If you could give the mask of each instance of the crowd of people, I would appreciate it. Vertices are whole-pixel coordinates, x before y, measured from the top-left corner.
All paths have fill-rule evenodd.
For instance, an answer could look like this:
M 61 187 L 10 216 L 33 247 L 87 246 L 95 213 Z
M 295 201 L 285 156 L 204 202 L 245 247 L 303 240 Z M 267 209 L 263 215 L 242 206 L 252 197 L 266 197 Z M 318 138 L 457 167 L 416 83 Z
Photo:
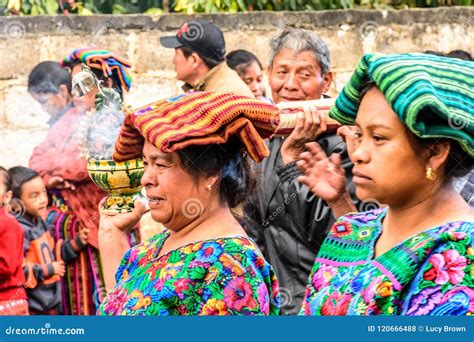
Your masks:
M 138 199 L 132 212 L 106 216 L 101 210 L 106 194 L 89 179 L 81 127 L 87 115 L 94 115 L 97 88 L 82 96 L 72 95 L 72 78 L 86 64 L 105 88 L 114 89 L 123 100 L 131 87 L 130 63 L 116 53 L 96 48 L 77 48 L 60 62 L 44 61 L 33 68 L 28 78 L 28 91 L 50 116 L 48 136 L 32 152 L 28 167 L 0 168 L 0 315 L 84 315 L 474 315 L 473 263 L 474 259 L 473 165 L 474 153 L 474 64 L 470 54 L 459 50 L 444 54 L 432 51 L 401 54 L 368 54 L 361 57 L 353 74 L 344 87 L 328 115 L 340 124 L 329 124 L 327 115 L 309 104 L 297 114 L 296 127 L 286 136 L 273 136 L 278 103 L 325 99 L 334 77 L 327 45 L 315 32 L 302 29 L 280 29 L 270 41 L 270 57 L 266 72 L 255 54 L 241 49 L 226 54 L 223 32 L 211 22 L 201 20 L 184 23 L 176 35 L 160 38 L 161 46 L 175 50 L 173 61 L 177 79 L 183 82 L 183 93 L 128 112 L 116 141 L 113 159 L 119 161 L 143 157 L 145 169 L 141 182 L 146 200 Z M 183 207 L 191 200 L 198 208 L 191 216 Z M 190 30 L 198 23 L 200 35 L 190 38 Z M 154 234 L 141 233 L 151 225 Z M 366 211 L 365 203 L 378 204 Z

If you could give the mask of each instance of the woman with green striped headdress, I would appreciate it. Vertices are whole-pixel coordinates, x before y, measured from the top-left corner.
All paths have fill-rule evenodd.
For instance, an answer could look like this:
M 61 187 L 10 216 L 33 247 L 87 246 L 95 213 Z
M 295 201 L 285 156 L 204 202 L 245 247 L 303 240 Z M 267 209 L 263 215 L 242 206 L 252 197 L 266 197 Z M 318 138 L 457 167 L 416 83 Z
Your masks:
M 467 174 L 472 169 L 474 152 L 474 63 L 460 60 L 422 54 L 408 54 L 392 55 L 370 54 L 361 58 L 356 70 L 338 98 L 329 116 L 347 125 L 353 125 L 354 129 L 345 128 L 349 155 L 354 164 L 353 173 L 357 196 L 364 201 L 358 212 L 338 218 L 321 248 L 311 272 L 301 313 L 308 315 L 474 315 L 474 287 L 472 277 L 474 214 L 462 197 L 452 188 L 451 179 Z M 343 175 L 336 158 L 327 158 L 319 147 L 313 143 L 308 145 L 308 152 L 302 153 L 299 165 L 304 173 L 299 179 L 317 194 L 324 190 L 327 201 L 339 201 L 338 194 L 344 193 Z M 368 210 L 374 203 L 381 205 L 381 209 Z

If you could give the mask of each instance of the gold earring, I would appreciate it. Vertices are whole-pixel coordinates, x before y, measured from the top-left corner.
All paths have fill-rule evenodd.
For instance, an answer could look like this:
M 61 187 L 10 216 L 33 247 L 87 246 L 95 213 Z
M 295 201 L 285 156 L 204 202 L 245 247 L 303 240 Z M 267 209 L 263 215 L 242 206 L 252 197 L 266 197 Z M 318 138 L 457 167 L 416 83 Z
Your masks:
M 427 179 L 432 181 L 436 180 L 437 176 L 435 172 L 433 171 L 432 167 L 428 167 L 426 170 L 426 177 Z

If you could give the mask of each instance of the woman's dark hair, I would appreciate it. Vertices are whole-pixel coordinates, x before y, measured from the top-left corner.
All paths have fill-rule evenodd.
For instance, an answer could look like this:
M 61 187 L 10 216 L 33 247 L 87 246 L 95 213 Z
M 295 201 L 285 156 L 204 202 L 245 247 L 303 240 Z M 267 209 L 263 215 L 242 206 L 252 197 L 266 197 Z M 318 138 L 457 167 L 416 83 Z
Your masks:
M 207 57 L 203 56 L 196 51 L 186 46 L 182 46 L 178 48 L 181 49 L 182 52 L 185 57 L 188 58 L 192 53 L 196 53 L 203 61 L 206 66 L 210 69 L 214 68 L 214 67 L 223 62 Z
M 255 186 L 255 177 L 247 156 L 243 154 L 243 150 L 241 142 L 235 136 L 227 142 L 223 144 L 202 145 L 192 145 L 177 152 L 184 170 L 190 173 L 196 180 L 200 177 L 207 177 L 219 175 L 219 180 L 217 185 L 220 190 L 220 197 L 221 201 L 226 202 L 230 208 L 235 207 L 249 197 Z
M 71 76 L 69 72 L 58 63 L 53 61 L 44 61 L 35 66 L 28 76 L 28 91 L 33 93 L 46 94 L 50 93 L 57 94 L 61 85 L 65 85 L 70 93 L 71 91 Z
M 240 49 L 231 52 L 227 54 L 226 59 L 227 64 L 230 68 L 234 70 L 240 75 L 244 74 L 246 70 L 251 64 L 251 63 L 255 62 L 259 65 L 260 69 L 263 69 L 261 64 L 257 57 L 252 53 L 246 50 Z
M 422 52 L 425 54 L 427 54 L 436 56 L 445 57 L 445 54 L 441 52 L 432 50 L 426 50 Z
M 473 61 L 473 59 L 470 53 L 466 51 L 462 50 L 452 50 L 446 54 L 446 57 L 455 58 L 461 59 L 467 61 Z
M 92 71 L 100 81 L 108 82 L 106 81 L 110 79 L 112 80 L 112 84 L 111 88 L 113 89 L 120 94 L 121 99 L 123 100 L 123 90 L 121 84 L 120 78 L 115 70 L 112 71 L 112 75 L 110 76 L 104 74 L 101 70 L 94 68 L 90 67 Z M 83 64 L 80 60 L 76 60 L 71 63 L 67 65 L 71 70 L 77 65 Z
M 449 142 L 451 147 L 450 151 L 445 163 L 445 174 L 444 183 L 450 182 L 455 177 L 462 177 L 468 174 L 474 166 L 474 158 L 471 157 L 464 151 L 456 140 L 444 138 L 421 138 L 412 133 L 404 123 L 405 129 L 409 138 L 409 141 L 412 147 L 419 156 L 430 156 L 438 144 L 445 142 Z M 362 85 L 359 100 L 359 104 L 370 89 L 378 86 L 372 81 L 367 81 Z M 422 114 L 432 118 L 437 116 L 427 112 Z
M 437 51 L 427 50 L 422 53 L 439 56 L 443 57 L 456 58 L 467 61 L 472 61 L 473 59 L 470 53 L 466 51 L 462 50 L 453 50 L 445 54 Z
M 29 168 L 20 166 L 9 168 L 8 172 L 11 178 L 11 189 L 13 193 L 13 197 L 20 199 L 22 194 L 21 188 L 24 184 L 37 177 L 40 175 L 35 171 Z
M 0 166 L 0 174 L 1 180 L 5 186 L 7 192 L 11 190 L 12 188 L 12 182 L 11 177 L 9 173 L 5 168 Z

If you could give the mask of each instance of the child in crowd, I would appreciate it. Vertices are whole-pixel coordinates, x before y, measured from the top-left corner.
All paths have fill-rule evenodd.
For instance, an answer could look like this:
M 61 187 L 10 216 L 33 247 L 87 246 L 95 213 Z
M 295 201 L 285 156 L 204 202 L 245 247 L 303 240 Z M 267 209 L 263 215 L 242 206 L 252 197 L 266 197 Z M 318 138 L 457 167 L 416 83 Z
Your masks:
M 30 314 L 61 314 L 61 299 L 60 278 L 65 274 L 65 264 L 78 256 L 79 251 L 86 247 L 88 236 L 88 228 L 80 229 L 78 235 L 72 240 L 58 240 L 56 245 L 51 234 L 42 218 L 47 210 L 47 194 L 44 182 L 38 173 L 29 168 L 17 166 L 9 170 L 12 181 L 13 198 L 20 199 L 24 210 L 17 218 L 24 231 L 24 249 L 25 261 L 23 269 L 25 276 Z
M 23 259 L 23 232 L 21 228 L 14 218 L 8 212 L 7 207 L 12 197 L 11 184 L 11 178 L 7 170 L 0 166 L 0 315 L 28 315 L 28 307 L 27 296 L 24 288 L 25 278 L 21 267 Z

